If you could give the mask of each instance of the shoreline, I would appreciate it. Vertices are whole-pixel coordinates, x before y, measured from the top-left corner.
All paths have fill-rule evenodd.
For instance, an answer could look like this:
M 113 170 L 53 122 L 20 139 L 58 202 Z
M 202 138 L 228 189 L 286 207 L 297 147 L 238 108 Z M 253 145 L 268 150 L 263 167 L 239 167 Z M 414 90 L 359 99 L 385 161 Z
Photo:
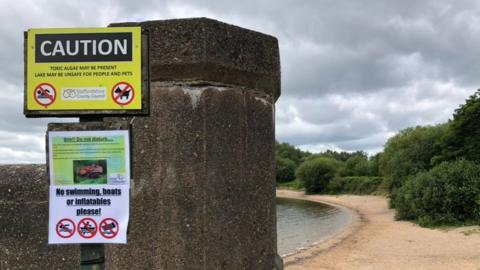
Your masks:
M 284 266 L 306 259 L 312 256 L 313 254 L 318 255 L 321 250 L 325 249 L 338 242 L 338 240 L 342 239 L 354 232 L 361 223 L 361 217 L 358 212 L 342 205 L 329 202 L 312 199 L 302 193 L 298 192 L 294 194 L 284 193 L 282 189 L 277 190 L 277 198 L 281 198 L 290 199 L 310 201 L 327 205 L 337 208 L 341 211 L 346 213 L 348 217 L 348 221 L 342 227 L 331 234 L 321 238 L 308 245 L 297 248 L 295 251 L 285 254 L 279 254 L 284 261 Z M 290 259 L 288 263 L 284 259 Z
M 331 202 L 326 200 L 316 199 L 310 195 L 306 195 L 302 192 L 285 189 L 277 189 L 276 193 L 276 197 L 283 198 L 304 200 L 326 204 L 340 209 L 349 215 L 349 222 L 336 232 L 307 246 L 298 248 L 297 251 L 281 256 L 284 261 L 284 267 L 299 264 L 306 260 L 308 260 L 320 255 L 321 253 L 341 244 L 344 240 L 361 228 L 365 222 L 365 218 L 356 210 L 341 204 Z
M 351 214 L 351 222 L 334 234 L 322 240 L 317 244 L 290 255 L 283 257 L 285 269 L 291 270 L 306 269 L 422 269 L 448 270 L 452 269 L 475 270 L 480 269 L 480 226 L 434 229 L 423 228 L 411 222 L 394 220 L 394 210 L 388 208 L 388 200 L 382 196 L 332 195 L 305 195 L 301 192 L 280 189 L 276 191 L 278 197 L 307 200 L 329 204 L 338 207 L 343 207 L 349 210 Z

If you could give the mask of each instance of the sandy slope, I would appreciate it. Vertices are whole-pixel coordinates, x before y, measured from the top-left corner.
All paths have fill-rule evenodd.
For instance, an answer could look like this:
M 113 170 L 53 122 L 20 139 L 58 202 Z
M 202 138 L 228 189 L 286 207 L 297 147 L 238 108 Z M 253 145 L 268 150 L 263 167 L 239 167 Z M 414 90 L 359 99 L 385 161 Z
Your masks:
M 351 209 L 354 213 L 353 224 L 333 237 L 305 251 L 284 258 L 285 268 L 289 270 L 304 269 L 377 269 L 381 270 L 392 269 L 405 269 L 412 270 L 417 269 L 452 270 L 456 269 L 463 270 L 480 270 L 480 227 L 466 227 L 448 230 L 430 229 L 423 228 L 409 222 L 394 221 L 394 211 L 388 208 L 387 199 L 379 196 L 354 196 L 350 195 L 334 196 L 327 196 L 319 195 L 305 196 L 298 192 L 283 190 L 278 190 L 277 196 L 282 197 L 299 198 L 341 205 Z

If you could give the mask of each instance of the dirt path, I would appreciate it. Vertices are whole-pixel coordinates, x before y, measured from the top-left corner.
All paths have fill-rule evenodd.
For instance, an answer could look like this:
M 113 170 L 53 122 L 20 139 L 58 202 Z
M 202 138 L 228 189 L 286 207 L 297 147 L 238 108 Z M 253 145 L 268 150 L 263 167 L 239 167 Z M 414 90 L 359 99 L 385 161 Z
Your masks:
M 306 196 L 299 192 L 284 190 L 278 190 L 277 196 L 282 197 L 307 199 L 313 201 L 318 201 L 345 206 L 354 212 L 352 225 L 333 237 L 305 251 L 284 258 L 285 269 L 290 270 L 305 269 L 344 269 L 348 270 L 375 269 L 381 270 L 396 269 L 414 270 L 418 269 L 447 270 L 480 270 L 480 227 L 476 226 L 445 230 L 423 228 L 409 222 L 399 221 L 394 221 L 394 211 L 388 208 L 388 203 L 386 198 L 378 196 L 355 196 L 351 195 L 333 196 L 316 195 Z

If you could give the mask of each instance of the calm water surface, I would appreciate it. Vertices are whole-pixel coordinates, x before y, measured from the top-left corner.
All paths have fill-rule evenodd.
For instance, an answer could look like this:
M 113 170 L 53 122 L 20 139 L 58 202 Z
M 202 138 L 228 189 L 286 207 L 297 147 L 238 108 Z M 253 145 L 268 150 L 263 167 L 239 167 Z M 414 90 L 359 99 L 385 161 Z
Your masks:
M 278 252 L 281 256 L 292 253 L 301 248 L 309 246 L 333 234 L 348 224 L 350 220 L 349 214 L 342 210 L 328 205 L 314 202 L 300 200 L 277 198 L 277 226 Z

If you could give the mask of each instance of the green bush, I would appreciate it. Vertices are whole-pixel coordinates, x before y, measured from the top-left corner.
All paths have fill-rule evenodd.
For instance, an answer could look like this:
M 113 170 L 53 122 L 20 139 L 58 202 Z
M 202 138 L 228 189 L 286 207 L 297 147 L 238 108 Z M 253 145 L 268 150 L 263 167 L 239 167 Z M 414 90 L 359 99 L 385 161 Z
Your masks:
M 344 187 L 345 186 L 344 177 L 339 176 L 335 176 L 328 184 L 326 190 L 327 193 L 332 194 L 339 194 L 343 193 Z
M 338 177 L 333 179 L 329 184 L 327 188 L 329 193 L 337 194 L 341 193 L 350 194 L 366 195 L 371 194 L 377 191 L 379 187 L 383 180 L 383 177 L 351 176 L 349 177 L 344 177 L 342 178 Z
M 371 194 L 377 190 L 379 186 L 383 179 L 384 178 L 378 177 L 346 177 L 344 178 L 345 184 L 344 189 L 344 193 L 359 194 Z
M 401 131 L 396 135 L 388 139 L 383 152 L 378 160 L 379 164 L 380 175 L 385 177 L 385 182 L 383 185 L 388 187 L 389 191 L 392 192 L 396 189 L 402 186 L 406 179 L 423 171 L 428 171 L 431 167 L 431 159 L 440 153 L 440 142 L 442 138 L 449 129 L 449 125 L 443 124 L 443 125 L 408 128 Z
M 343 173 L 343 176 L 365 176 L 369 174 L 369 163 L 368 158 L 366 154 L 362 153 L 363 154 L 359 154 L 352 156 L 346 160 L 345 165 L 345 170 L 341 173 Z
M 295 162 L 287 158 L 276 157 L 276 180 L 278 183 L 282 183 L 291 181 L 295 179 L 295 169 L 296 167 Z
M 461 160 L 450 162 L 444 162 L 427 172 L 422 172 L 406 180 L 404 185 L 395 191 L 394 202 L 397 212 L 396 217 L 399 219 L 416 220 L 420 225 L 425 226 L 456 224 L 480 224 L 480 166 L 470 161 Z
M 278 187 L 283 188 L 291 189 L 296 190 L 301 190 L 305 187 L 303 187 L 303 183 L 301 182 L 297 179 L 294 180 L 289 182 L 279 183 L 277 185 Z
M 330 181 L 335 177 L 337 173 L 337 169 L 341 167 L 341 164 L 337 161 L 331 158 L 323 157 L 316 157 L 318 158 L 308 159 L 301 164 L 296 171 L 296 175 L 300 182 L 302 182 L 306 193 L 309 194 L 325 192 L 327 186 Z

